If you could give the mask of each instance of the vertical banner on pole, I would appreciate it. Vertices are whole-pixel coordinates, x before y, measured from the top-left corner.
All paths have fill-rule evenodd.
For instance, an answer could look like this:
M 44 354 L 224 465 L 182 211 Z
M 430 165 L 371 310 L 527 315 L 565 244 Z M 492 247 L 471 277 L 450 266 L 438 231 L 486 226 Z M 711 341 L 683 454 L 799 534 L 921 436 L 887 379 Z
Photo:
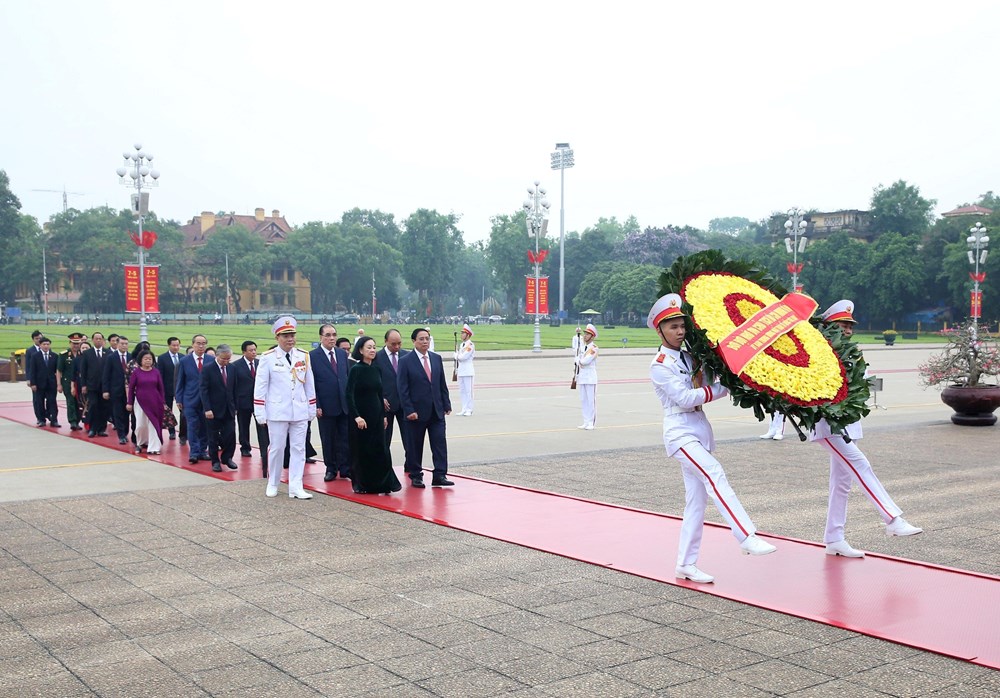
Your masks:
M 548 283 L 549 279 L 546 275 L 538 278 L 538 315 L 547 315 L 549 312 L 549 287 Z M 536 310 L 536 297 L 535 276 L 526 277 L 525 310 L 525 315 L 534 315 Z
M 139 281 L 140 271 L 139 264 L 125 264 L 125 312 L 142 313 L 140 299 L 140 285 Z M 145 265 L 145 309 L 147 313 L 160 313 L 158 299 L 159 265 Z
M 158 299 L 159 271 L 159 265 L 145 265 L 144 269 L 145 273 L 145 307 L 147 314 L 160 312 Z
M 125 312 L 141 312 L 139 273 L 139 266 L 131 264 L 124 265 L 125 273 Z
M 982 302 L 982 292 L 974 290 L 970 292 L 970 317 L 977 320 L 981 318 Z

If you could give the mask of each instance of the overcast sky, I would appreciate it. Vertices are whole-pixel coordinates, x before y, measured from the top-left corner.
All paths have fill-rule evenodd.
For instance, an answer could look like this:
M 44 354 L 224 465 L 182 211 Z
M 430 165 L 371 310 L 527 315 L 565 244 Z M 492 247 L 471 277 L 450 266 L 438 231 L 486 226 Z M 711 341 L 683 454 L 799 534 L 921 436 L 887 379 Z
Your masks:
M 141 142 L 163 175 L 150 203 L 159 216 L 186 221 L 204 210 L 252 213 L 254 208 L 279 209 L 294 226 L 313 220 L 336 221 L 353 206 L 391 211 L 401 221 L 418 207 L 459 214 L 466 241 L 488 238 L 491 216 L 518 211 L 534 179 L 548 189 L 553 212 L 549 230 L 558 230 L 560 174 L 549 169 L 555 142 L 570 142 L 577 164 L 565 176 L 566 230 L 583 230 L 603 217 L 635 215 L 642 226 L 689 225 L 703 228 L 715 217 L 744 216 L 755 220 L 794 206 L 824 210 L 867 208 L 873 187 L 903 179 L 937 202 L 938 214 L 1000 186 L 994 173 L 1000 157 L 996 79 L 1000 2 L 617 2 L 210 2 L 0 1 L 0 47 L 5 103 L 0 112 L 0 161 L 25 212 L 44 221 L 62 208 L 61 195 L 32 189 L 68 190 L 70 207 L 129 206 L 129 194 L 115 175 L 124 151 Z

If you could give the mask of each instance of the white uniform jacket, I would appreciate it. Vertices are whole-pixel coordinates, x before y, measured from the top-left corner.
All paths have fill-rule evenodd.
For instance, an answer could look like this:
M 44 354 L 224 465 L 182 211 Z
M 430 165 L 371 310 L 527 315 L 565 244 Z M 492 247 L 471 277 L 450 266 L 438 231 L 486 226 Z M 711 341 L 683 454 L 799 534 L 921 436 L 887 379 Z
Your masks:
M 296 348 L 291 349 L 291 365 L 280 348 L 267 351 L 260 358 L 254 388 L 254 414 L 257 421 L 263 423 L 268 420 L 279 421 L 297 421 L 312 420 L 316 415 L 316 398 L 314 380 L 308 354 Z
M 719 382 L 695 388 L 690 369 L 693 365 L 693 358 L 686 352 L 677 351 L 661 346 L 650 367 L 650 377 L 656 394 L 664 410 L 663 429 L 664 446 L 671 457 L 677 450 L 689 443 L 697 441 L 708 451 L 714 451 L 714 435 L 710 424 L 700 406 L 730 393 Z M 699 379 L 703 376 L 699 371 Z
M 474 343 L 470 340 L 465 340 L 460 346 L 455 356 L 458 362 L 457 371 L 457 376 L 474 376 L 475 372 L 473 364 L 473 360 L 475 356 L 475 350 Z
M 597 367 L 598 349 L 597 345 L 592 342 L 583 346 L 581 353 L 576 356 L 575 363 L 579 365 L 579 371 L 577 377 L 577 384 L 580 385 L 598 384 Z

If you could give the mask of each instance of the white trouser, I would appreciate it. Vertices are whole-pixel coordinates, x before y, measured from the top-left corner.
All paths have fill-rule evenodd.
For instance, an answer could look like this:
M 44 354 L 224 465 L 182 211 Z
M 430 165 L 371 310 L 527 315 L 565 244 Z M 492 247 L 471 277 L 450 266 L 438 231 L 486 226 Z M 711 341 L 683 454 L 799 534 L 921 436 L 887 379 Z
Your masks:
M 462 407 L 462 412 L 472 412 L 474 408 L 473 388 L 474 380 L 474 376 L 459 376 L 458 378 Z
M 269 486 L 277 489 L 282 476 L 286 437 L 289 443 L 290 455 L 289 462 L 288 489 L 289 493 L 297 493 L 303 491 L 303 478 L 305 462 L 305 443 L 308 420 L 294 421 L 279 421 L 267 420 L 269 442 L 268 453 L 269 476 L 268 481 Z
M 159 437 L 159 432 L 153 428 L 150 420 L 141 407 L 138 401 L 136 400 L 133 407 L 133 411 L 136 421 L 135 430 L 136 446 L 146 445 L 148 451 L 160 451 L 162 447 L 162 443 Z
M 816 441 L 830 452 L 830 478 L 828 512 L 824 541 L 829 544 L 845 540 L 845 527 L 847 515 L 848 498 L 854 478 L 858 481 L 862 490 L 874 505 L 877 512 L 887 524 L 902 513 L 872 470 L 870 463 L 854 442 L 847 443 L 841 436 L 836 435 Z
M 729 484 L 721 464 L 698 442 L 690 442 L 676 451 L 673 457 L 680 462 L 685 486 L 685 506 L 678 549 L 677 566 L 694 565 L 698 557 L 703 531 L 705 509 L 708 497 L 712 498 L 720 514 L 729 526 L 735 538 L 740 542 L 756 532 L 756 528 Z
M 779 434 L 783 435 L 785 424 L 785 419 L 784 414 L 776 411 L 773 415 L 767 432 L 769 436 L 774 436 Z
M 596 384 L 578 384 L 578 389 L 580 396 L 583 420 L 583 426 L 594 426 L 596 419 Z

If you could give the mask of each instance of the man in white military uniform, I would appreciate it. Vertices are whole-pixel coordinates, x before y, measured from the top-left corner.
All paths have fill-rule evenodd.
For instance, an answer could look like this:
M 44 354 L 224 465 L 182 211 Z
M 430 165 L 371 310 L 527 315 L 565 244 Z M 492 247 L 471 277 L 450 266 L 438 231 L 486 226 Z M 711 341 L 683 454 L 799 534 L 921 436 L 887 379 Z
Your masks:
M 264 353 L 260 358 L 254 389 L 254 415 L 258 424 L 267 425 L 269 441 L 268 454 L 269 471 L 266 496 L 273 497 L 277 495 L 282 472 L 280 465 L 283 461 L 287 438 L 290 451 L 288 488 L 289 498 L 310 499 L 313 495 L 303 489 L 306 432 L 308 424 L 316 415 L 316 399 L 314 379 L 307 353 L 295 348 L 297 322 L 293 317 L 284 316 L 277 319 L 272 328 L 279 346 Z
M 455 356 L 457 364 L 456 372 L 458 379 L 462 404 L 461 416 L 472 416 L 474 407 L 473 389 L 475 372 L 473 364 L 475 356 L 475 347 L 472 341 L 473 332 L 467 323 L 462 325 L 462 339 Z
M 694 357 L 681 349 L 686 332 L 686 319 L 681 307 L 681 297 L 676 294 L 667 294 L 659 299 L 649 311 L 647 326 L 655 330 L 662 343 L 650 366 L 650 378 L 664 411 L 663 438 L 667 453 L 680 462 L 686 495 L 675 573 L 675 577 L 699 583 L 710 583 L 715 579 L 696 567 L 703 532 L 704 514 L 708 497 L 712 497 L 719 512 L 731 529 L 744 554 L 762 555 L 774 552 L 775 547 L 755 536 L 756 528 L 729 484 L 722 466 L 710 453 L 714 448 L 714 435 L 701 405 L 729 394 L 727 389 L 717 382 L 703 386 L 704 372 L 694 366 Z
M 858 558 L 863 558 L 865 553 L 850 546 L 845 539 L 848 497 L 855 478 L 886 524 L 886 536 L 908 536 L 921 533 L 922 529 L 911 525 L 901 516 L 902 510 L 897 506 L 873 471 L 869 462 L 855 443 L 862 438 L 861 422 L 850 423 L 845 430 L 851 441 L 847 443 L 841 434 L 834 434 L 826 420 L 819 420 L 810 436 L 810 440 L 818 443 L 830 453 L 830 470 L 828 512 L 824 540 L 827 554 Z M 853 302 L 845 299 L 831 305 L 821 316 L 825 323 L 838 325 L 848 339 L 852 336 L 855 322 L 853 315 Z
M 583 423 L 577 428 L 588 430 L 594 429 L 596 420 L 596 388 L 598 381 L 597 368 L 598 348 L 594 341 L 598 335 L 596 328 L 591 324 L 587 324 L 583 336 L 583 343 L 574 360 L 578 367 L 577 386 L 580 394 Z

